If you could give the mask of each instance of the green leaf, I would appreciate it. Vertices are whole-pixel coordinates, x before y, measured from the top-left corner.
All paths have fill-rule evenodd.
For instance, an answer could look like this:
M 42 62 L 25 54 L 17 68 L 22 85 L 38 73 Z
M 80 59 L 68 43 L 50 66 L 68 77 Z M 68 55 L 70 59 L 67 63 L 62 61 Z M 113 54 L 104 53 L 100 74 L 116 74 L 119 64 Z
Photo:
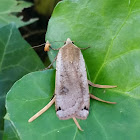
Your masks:
M 72 119 L 63 121 L 63 120 L 60 121 L 55 114 L 54 107 L 51 107 L 49 110 L 36 120 L 30 124 L 26 122 L 30 117 L 48 103 L 51 97 L 53 89 L 48 93 L 48 85 L 52 85 L 54 83 L 49 81 L 44 84 L 38 78 L 43 76 L 43 72 L 34 73 L 31 77 L 29 74 L 26 78 L 31 79 L 33 75 L 38 74 L 36 81 L 39 83 L 34 86 L 29 87 L 30 83 L 26 83 L 26 79 L 22 79 L 16 83 L 7 96 L 7 109 L 11 120 L 19 134 L 21 140 L 26 140 L 39 139 L 43 140 L 47 139 L 67 139 L 69 140 L 74 139 L 78 140 L 84 139 L 93 140 L 116 140 L 120 139 L 135 140 L 139 140 L 140 134 L 139 132 L 140 128 L 140 82 L 140 38 L 139 40 L 140 30 L 139 26 L 140 24 L 140 1 L 133 0 L 129 1 L 103 0 L 96 1 L 90 0 L 87 1 L 83 0 L 66 0 L 61 2 L 57 5 L 49 22 L 48 28 L 46 36 L 46 40 L 53 41 L 65 41 L 68 37 L 72 39 L 78 47 L 82 48 L 90 46 L 89 49 L 82 51 L 86 63 L 88 78 L 95 83 L 102 84 L 117 85 L 118 87 L 114 89 L 105 89 L 89 88 L 91 93 L 105 100 L 116 101 L 117 105 L 111 105 L 91 100 L 90 105 L 90 112 L 87 120 L 78 120 L 84 132 L 80 132 L 76 127 Z M 52 61 L 58 52 L 51 50 L 49 54 L 51 61 Z M 52 47 L 57 48 L 61 47 L 63 43 L 56 42 L 58 43 L 52 43 Z M 44 80 L 52 74 L 44 74 Z M 29 82 L 34 84 L 35 78 Z M 16 105 L 20 108 L 15 109 Z M 29 98 L 28 96 L 30 92 L 31 96 Z M 33 91 L 30 91 L 32 87 Z
M 32 19 L 26 22 L 22 21 L 22 17 L 17 17 L 15 13 L 20 12 L 25 8 L 27 8 L 31 6 L 32 6 L 32 4 L 28 2 L 23 1 L 11 0 L 0 0 L 0 27 L 4 26 L 12 22 L 16 23 L 16 26 L 19 27 L 30 24 L 37 20 L 38 19 Z
M 0 125 L 0 130 L 3 130 L 3 118 L 5 114 L 5 98 L 6 94 L 14 83 L 16 81 L 26 74 L 33 71 L 41 69 L 44 67 L 42 63 L 39 58 L 34 51 L 33 51 L 28 43 L 24 41 L 19 32 L 14 24 L 12 24 L 4 27 L 0 28 Z
M 10 120 L 5 120 L 4 124 L 5 122 L 4 127 L 5 125 L 5 131 L 4 129 L 5 132 L 4 133 L 3 140 L 20 140 L 17 133 Z
M 4 129 L 3 140 L 20 140 L 20 137 L 19 139 L 18 134 L 14 126 L 11 121 L 9 116 L 8 113 L 7 113 L 4 118 L 5 119 L 4 122 Z
M 35 139 L 39 139 L 42 135 L 46 135 L 46 129 L 41 129 L 45 126 L 50 131 L 54 130 L 54 127 L 57 122 L 58 127 L 61 123 L 56 116 L 55 113 L 54 107 L 51 108 L 53 109 L 48 110 L 48 115 L 46 116 L 45 114 L 38 118 L 44 123 L 40 125 L 40 121 L 35 121 L 32 123 L 28 123 L 28 119 L 32 116 L 39 110 L 42 108 L 49 102 L 53 95 L 54 91 L 54 81 L 55 71 L 53 70 L 48 70 L 46 71 L 34 72 L 29 74 L 25 76 L 14 84 L 14 85 L 10 90 L 7 96 L 7 102 L 6 106 L 10 120 L 14 125 L 18 133 L 19 138 L 22 139 L 32 140 L 34 136 Z M 52 124 L 53 120 L 56 123 Z M 52 128 L 49 127 L 51 126 Z M 22 134 L 20 133 L 23 132 Z

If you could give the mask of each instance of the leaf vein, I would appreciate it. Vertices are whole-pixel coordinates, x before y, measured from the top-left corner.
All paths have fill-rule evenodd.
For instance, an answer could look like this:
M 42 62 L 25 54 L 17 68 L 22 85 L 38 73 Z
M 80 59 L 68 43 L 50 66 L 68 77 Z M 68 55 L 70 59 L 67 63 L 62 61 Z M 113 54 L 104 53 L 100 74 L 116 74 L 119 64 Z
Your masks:
M 117 56 L 112 59 L 111 59 L 108 61 L 104 63 L 107 64 L 113 61 L 122 56 L 127 55 L 132 52 L 135 51 L 140 51 L 140 49 L 135 49 L 131 50 L 127 52 L 121 54 Z
M 43 135 L 43 137 L 49 134 L 53 133 L 57 131 L 62 130 L 69 127 L 74 126 L 74 124 L 73 124 L 63 127 L 55 129 Z
M 9 34 L 7 42 L 4 49 L 1 61 L 0 66 L 0 71 L 2 66 L 4 60 L 5 52 L 6 54 L 7 47 L 9 44 L 10 39 L 12 35 L 13 25 L 12 27 Z
M 102 69 L 106 63 L 107 58 L 113 46 L 113 43 L 117 36 L 120 32 L 122 28 L 123 28 L 126 23 L 126 22 L 128 19 L 131 13 L 132 9 L 134 6 L 136 2 L 136 0 L 135 0 L 133 4 L 128 13 L 128 14 L 124 20 L 118 31 L 117 31 L 110 44 L 108 48 L 107 53 L 106 52 L 105 58 L 100 68 L 99 69 L 99 70 L 96 75 L 94 79 L 94 81 L 95 83 L 99 75 L 102 70 Z
M 99 125 L 102 129 L 105 137 L 106 139 L 107 140 L 108 140 L 108 138 L 105 130 L 103 126 L 97 118 L 95 114 L 95 110 L 93 115 L 95 119 Z

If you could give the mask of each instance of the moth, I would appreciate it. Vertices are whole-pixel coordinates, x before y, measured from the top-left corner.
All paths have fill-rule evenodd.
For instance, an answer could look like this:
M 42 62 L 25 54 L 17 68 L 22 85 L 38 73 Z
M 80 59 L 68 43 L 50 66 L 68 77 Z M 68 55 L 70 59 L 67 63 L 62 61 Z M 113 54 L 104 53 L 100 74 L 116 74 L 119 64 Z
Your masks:
M 89 89 L 88 85 L 99 88 L 114 88 L 117 86 L 103 85 L 95 84 L 88 80 L 87 77 L 85 62 L 80 48 L 79 48 L 72 42 L 70 38 L 68 38 L 63 46 L 60 48 L 56 58 L 55 57 L 56 63 L 56 68 L 55 87 L 55 91 L 53 99 L 42 109 L 27 121 L 31 122 L 43 113 L 55 102 L 55 106 L 56 114 L 60 120 L 62 120 L 73 119 L 76 125 L 79 129 L 79 130 L 83 131 L 78 122 L 76 118 L 81 119 L 87 119 L 89 112 L 90 102 L 90 98 L 107 103 L 114 104 L 117 102 L 113 102 L 105 101 L 89 93 Z M 44 49 L 45 50 L 49 50 L 50 45 L 48 41 L 47 42 Z

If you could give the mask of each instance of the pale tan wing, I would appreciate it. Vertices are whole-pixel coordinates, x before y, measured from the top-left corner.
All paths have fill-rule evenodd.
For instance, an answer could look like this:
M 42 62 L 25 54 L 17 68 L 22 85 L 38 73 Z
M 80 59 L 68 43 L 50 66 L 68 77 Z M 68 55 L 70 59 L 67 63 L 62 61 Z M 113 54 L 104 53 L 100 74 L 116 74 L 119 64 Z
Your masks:
M 56 102 L 55 100 L 56 106 L 56 113 L 60 120 L 61 119 L 68 119 L 74 117 L 82 119 L 86 119 L 89 113 L 89 91 L 88 86 L 87 75 L 86 71 L 85 64 L 82 53 L 81 53 L 80 49 L 71 43 L 70 44 L 64 45 L 59 51 L 56 62 L 56 77 L 55 86 Z

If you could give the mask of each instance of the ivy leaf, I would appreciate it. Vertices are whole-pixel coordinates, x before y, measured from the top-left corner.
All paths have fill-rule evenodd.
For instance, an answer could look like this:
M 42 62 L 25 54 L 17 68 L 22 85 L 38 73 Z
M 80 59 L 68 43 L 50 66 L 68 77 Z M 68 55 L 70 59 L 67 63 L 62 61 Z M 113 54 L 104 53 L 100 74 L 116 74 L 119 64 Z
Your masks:
M 54 83 L 46 80 L 48 78 L 54 74 L 44 74 L 44 79 L 37 81 L 38 77 L 43 77 L 43 72 L 35 73 L 39 75 L 34 80 L 38 82 L 29 88 L 29 84 L 24 81 L 28 81 L 24 78 L 13 86 L 7 97 L 7 109 L 11 120 L 19 134 L 21 140 L 26 140 L 39 139 L 43 140 L 47 139 L 62 139 L 64 138 L 77 140 L 81 139 L 96 140 L 102 139 L 113 140 L 123 139 L 132 140 L 132 139 L 139 140 L 140 135 L 139 131 L 140 127 L 140 112 L 139 108 L 140 104 L 140 62 L 139 64 L 140 56 L 140 42 L 139 38 L 140 30 L 139 26 L 140 24 L 140 2 L 135 0 L 130 1 L 102 0 L 98 1 L 88 0 L 89 1 L 81 0 L 66 0 L 61 2 L 57 5 L 49 22 L 48 28 L 46 36 L 46 40 L 53 41 L 65 41 L 68 37 L 76 43 L 74 44 L 81 48 L 90 46 L 89 49 L 82 51 L 87 68 L 88 79 L 95 83 L 100 84 L 117 85 L 118 87 L 114 89 L 105 89 L 90 88 L 91 93 L 105 100 L 116 101 L 117 105 L 110 105 L 96 101 L 90 100 L 90 112 L 87 120 L 80 120 L 79 122 L 84 132 L 80 132 L 75 125 L 72 119 L 63 121 L 58 119 L 55 114 L 54 107 L 52 107 L 45 113 L 36 120 L 30 124 L 26 123 L 29 118 L 49 102 L 49 99 L 53 92 L 48 90 L 48 85 L 52 85 Z M 56 51 L 51 50 L 49 55 L 52 62 L 57 53 Z M 52 43 L 52 47 L 57 48 L 61 47 L 63 43 L 56 42 Z M 30 80 L 34 75 L 25 77 Z M 30 89 L 28 92 L 25 87 Z M 28 96 L 30 92 L 31 96 L 29 98 Z M 16 106 L 20 107 L 15 110 Z M 32 93 L 31 88 L 34 87 Z M 35 91 L 39 91 L 38 95 Z M 45 85 L 43 84 L 45 80 L 46 79 Z M 33 83 L 32 79 L 30 83 Z M 20 90 L 23 93 L 19 93 Z
M 3 130 L 3 118 L 5 114 L 5 98 L 6 94 L 14 83 L 15 82 L 21 78 L 23 76 L 28 73 L 36 70 L 43 69 L 44 66 L 43 65 L 39 58 L 34 51 L 33 51 L 28 43 L 24 41 L 19 32 L 14 24 L 11 24 L 4 27 L 0 28 L 0 125 L 0 130 Z
M 4 125 L 4 131 L 3 140 L 20 140 L 20 138 L 19 138 L 16 130 L 10 120 L 6 120 L 5 118 Z
M 22 21 L 22 17 L 20 17 L 22 16 L 18 17 L 16 15 L 17 12 L 21 12 L 24 8 L 27 8 L 33 5 L 31 3 L 19 0 L 18 1 L 16 0 L 0 0 L 0 27 L 4 26 L 11 23 L 12 22 L 14 22 L 18 28 L 19 27 L 24 26 L 32 23 L 36 21 L 38 19 L 32 19 L 26 22 Z
M 28 119 L 32 116 L 39 110 L 47 104 L 53 96 L 54 90 L 54 81 L 55 71 L 53 70 L 49 70 L 45 71 L 35 72 L 29 74 L 25 76 L 14 84 L 14 85 L 10 90 L 7 96 L 7 102 L 6 106 L 8 113 L 9 119 L 14 125 L 15 129 L 18 133 L 18 138 L 21 139 L 31 139 L 36 136 L 36 139 L 40 139 L 41 136 L 45 135 L 47 131 L 45 130 L 40 130 L 44 127 L 46 127 L 49 129 L 52 123 L 52 129 L 48 130 L 50 131 L 54 130 L 55 122 L 54 125 L 51 121 L 51 120 L 56 122 L 58 125 L 58 121 L 60 124 L 60 122 L 56 116 L 55 113 L 54 107 L 51 108 L 53 109 L 48 110 L 48 115 L 42 115 L 42 116 L 38 118 L 41 119 L 44 124 L 42 125 L 41 126 L 39 121 L 35 121 L 32 123 L 28 123 Z M 19 129 L 20 129 L 20 131 L 24 132 L 22 136 L 18 130 Z M 18 126 L 17 127 L 13 121 L 13 119 L 15 123 L 16 121 Z M 13 113 L 13 107 L 15 111 Z M 50 120 L 50 123 L 47 122 Z M 35 126 L 39 125 L 38 126 L 38 127 Z M 12 115 L 11 113 L 12 110 Z M 19 123 L 22 122 L 24 123 Z

